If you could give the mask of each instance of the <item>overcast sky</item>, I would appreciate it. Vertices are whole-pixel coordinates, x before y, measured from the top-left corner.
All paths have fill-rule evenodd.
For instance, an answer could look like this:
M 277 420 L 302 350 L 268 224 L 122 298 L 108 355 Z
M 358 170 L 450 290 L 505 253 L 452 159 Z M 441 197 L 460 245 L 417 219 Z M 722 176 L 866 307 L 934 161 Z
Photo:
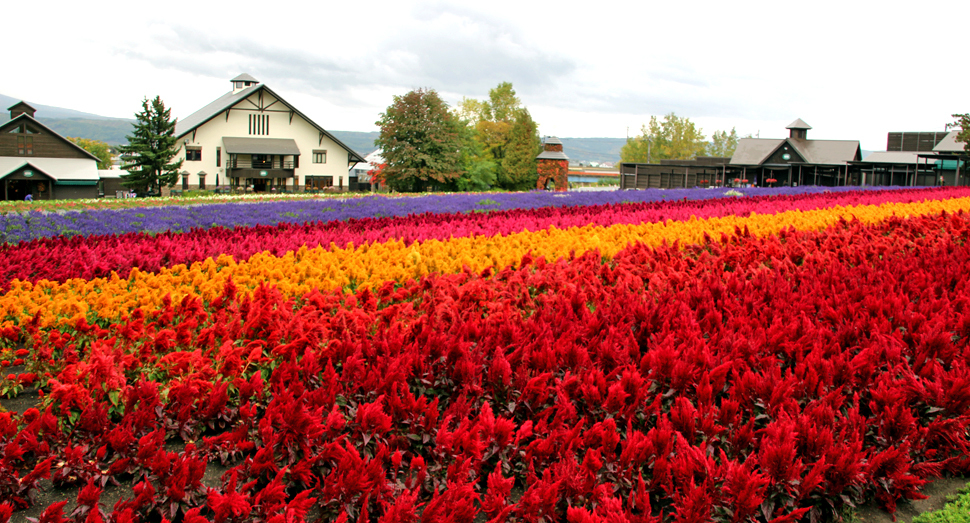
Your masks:
M 354 2 L 314 1 L 145 3 L 92 0 L 88 2 L 18 2 L 5 7 L 4 41 L 10 46 L 0 84 L 0 93 L 34 102 L 109 116 L 132 117 L 143 98 L 160 95 L 176 116 L 183 118 L 230 90 L 229 78 L 247 71 L 328 130 L 369 131 L 395 96 L 420 87 L 436 89 L 452 106 L 464 97 L 483 98 L 500 82 L 509 80 L 537 123 L 541 134 L 565 137 L 620 137 L 636 135 L 651 116 L 675 112 L 699 124 L 707 135 L 725 128 L 772 138 L 788 135 L 784 127 L 798 117 L 813 126 L 809 138 L 861 139 L 863 149 L 885 150 L 887 131 L 943 131 L 952 113 L 970 111 L 969 79 L 960 22 L 970 16 L 970 0 L 921 3 L 836 1 L 618 1 Z

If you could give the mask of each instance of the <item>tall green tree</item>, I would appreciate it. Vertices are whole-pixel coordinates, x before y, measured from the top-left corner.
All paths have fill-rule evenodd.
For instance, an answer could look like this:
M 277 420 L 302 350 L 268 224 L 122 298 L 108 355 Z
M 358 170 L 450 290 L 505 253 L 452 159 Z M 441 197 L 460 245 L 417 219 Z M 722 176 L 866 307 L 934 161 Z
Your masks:
M 685 117 L 678 117 L 675 113 L 671 112 L 661 121 L 652 115 L 649 125 L 642 126 L 641 136 L 629 139 L 621 149 L 621 162 L 630 163 L 655 163 L 660 160 L 667 159 L 692 159 L 704 153 L 706 148 L 705 137 L 701 129 Z
M 456 181 L 460 176 L 461 123 L 455 115 L 450 112 L 447 105 L 433 89 L 416 89 L 402 96 L 395 96 L 393 102 L 376 123 L 380 128 L 380 134 L 375 143 L 381 149 L 386 165 L 382 173 L 383 178 L 390 187 L 399 191 L 425 191 L 433 181 L 443 185 Z
M 77 137 L 67 137 L 67 139 L 89 152 L 98 158 L 98 169 L 106 170 L 111 168 L 112 164 L 112 156 L 109 144 L 99 140 L 88 139 Z
M 730 132 L 722 131 L 717 131 L 711 135 L 711 140 L 707 145 L 707 156 L 727 158 L 733 156 L 738 144 L 739 138 L 735 128 L 732 128 Z
M 538 133 L 538 128 L 527 109 L 518 107 L 513 113 L 504 155 L 501 161 L 498 181 L 501 187 L 512 190 L 530 190 L 535 188 L 538 177 L 537 164 L 536 158 L 542 150 L 541 140 Z
M 970 113 L 965 113 L 961 114 L 953 114 L 952 117 L 956 119 L 952 126 L 961 128 L 956 137 L 956 141 L 964 143 L 964 150 L 970 153 Z
M 461 145 L 459 162 L 461 173 L 460 177 L 455 181 L 455 188 L 460 191 L 483 191 L 495 186 L 497 181 L 497 164 L 493 157 L 478 138 L 478 132 L 472 122 L 459 116 Z M 463 114 L 460 106 L 455 111 L 456 116 Z
M 497 167 L 497 182 L 502 188 L 514 190 L 529 189 L 533 187 L 537 177 L 535 158 L 541 150 L 541 143 L 536 124 L 526 108 L 522 107 L 521 102 L 510 82 L 503 82 L 489 91 L 489 100 L 483 101 L 465 98 L 459 105 L 458 112 L 462 117 L 474 122 L 476 133 L 475 138 L 491 156 Z
M 128 144 L 119 147 L 123 163 L 121 167 L 129 172 L 122 183 L 138 192 L 149 194 L 158 194 L 163 185 L 174 186 L 179 178 L 178 170 L 182 167 L 182 160 L 172 162 L 180 149 L 174 134 L 176 122 L 171 119 L 171 110 L 167 108 L 157 95 L 153 100 L 144 99 L 141 111 L 135 114 L 137 122 L 133 124 L 133 133 L 127 137 Z

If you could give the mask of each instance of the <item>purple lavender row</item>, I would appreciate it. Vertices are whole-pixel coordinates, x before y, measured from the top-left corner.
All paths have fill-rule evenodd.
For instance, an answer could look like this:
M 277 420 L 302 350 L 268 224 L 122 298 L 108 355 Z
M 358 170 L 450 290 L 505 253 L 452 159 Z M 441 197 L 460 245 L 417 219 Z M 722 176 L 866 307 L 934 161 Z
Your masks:
M 481 212 L 532 208 L 707 199 L 736 196 L 738 191 L 746 196 L 791 195 L 835 191 L 861 190 L 857 187 L 824 187 L 804 186 L 795 188 L 689 189 L 554 193 L 539 191 L 520 193 L 464 193 L 395 198 L 380 196 L 349 199 L 296 200 L 252 203 L 248 202 L 206 205 L 71 211 L 65 212 L 30 212 L 0 216 L 0 241 L 12 243 L 28 240 L 60 236 L 114 235 L 135 232 L 159 233 L 167 231 L 180 232 L 217 227 L 241 227 L 363 218 L 404 216 L 425 213 Z M 874 187 L 883 191 L 888 187 Z

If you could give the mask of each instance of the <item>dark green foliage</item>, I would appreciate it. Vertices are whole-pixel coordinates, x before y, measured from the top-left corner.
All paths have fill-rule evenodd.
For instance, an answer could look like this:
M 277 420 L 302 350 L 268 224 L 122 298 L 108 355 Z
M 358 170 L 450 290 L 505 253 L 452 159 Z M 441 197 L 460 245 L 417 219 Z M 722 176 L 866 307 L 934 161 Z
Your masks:
M 396 191 L 422 192 L 436 186 L 444 187 L 460 178 L 461 123 L 448 109 L 447 105 L 434 90 L 416 89 L 402 96 L 395 96 L 393 104 L 383 113 L 377 124 L 381 129 L 379 138 L 375 142 L 381 149 L 386 165 L 381 175 L 388 185 Z
M 123 168 L 130 173 L 122 183 L 137 192 L 150 195 L 158 194 L 162 185 L 174 186 L 179 176 L 178 171 L 183 161 L 171 162 L 180 150 L 175 135 L 175 121 L 171 120 L 171 110 L 166 108 L 157 95 L 153 100 L 144 99 L 142 112 L 137 113 L 132 135 L 127 136 L 128 144 L 120 146 L 119 150 L 122 156 Z

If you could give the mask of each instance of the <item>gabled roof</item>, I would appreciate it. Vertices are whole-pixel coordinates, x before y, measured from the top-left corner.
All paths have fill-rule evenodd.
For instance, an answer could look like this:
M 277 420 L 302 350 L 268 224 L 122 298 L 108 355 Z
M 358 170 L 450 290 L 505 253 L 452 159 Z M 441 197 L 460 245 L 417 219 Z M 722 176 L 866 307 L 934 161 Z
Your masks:
M 966 153 L 965 143 L 956 141 L 957 136 L 960 131 L 950 131 L 933 149 L 934 152 Z
M 856 140 L 817 140 L 787 139 L 789 143 L 795 146 L 805 159 L 806 163 L 825 165 L 843 164 L 847 162 L 856 160 L 857 153 L 860 152 L 860 142 Z
M 859 142 L 854 140 L 832 140 L 782 139 L 768 139 L 744 138 L 739 140 L 735 153 L 731 158 L 730 165 L 761 165 L 782 145 L 787 144 L 794 148 L 807 164 L 836 165 L 855 160 L 857 155 L 861 151 Z
M 37 157 L 28 159 L 21 157 L 0 157 L 0 179 L 25 166 L 29 166 L 43 173 L 58 182 L 69 181 L 82 181 L 95 182 L 100 179 L 98 173 L 97 164 L 82 158 L 47 158 Z
M 65 143 L 68 144 L 96 161 L 101 161 L 98 157 L 71 141 L 67 139 L 43 124 L 33 117 L 26 113 L 21 113 L 21 114 L 0 126 L 0 132 L 5 132 L 10 128 L 23 123 L 22 120 L 29 121 L 61 140 Z
M 258 83 L 259 81 L 254 78 L 250 75 L 246 73 L 242 73 L 230 81 L 235 82 L 251 82 Z
M 803 129 L 807 130 L 808 129 L 812 129 L 812 127 L 799 118 L 787 126 L 786 129 L 799 129 L 799 130 Z
M 785 139 L 741 138 L 731 159 L 730 165 L 759 165 L 764 162 L 767 158 L 785 142 Z
M 19 107 L 23 107 L 28 109 L 32 112 L 36 112 L 36 109 L 24 101 L 19 101 L 19 102 L 7 108 L 8 112 L 14 109 Z
M 354 151 L 297 109 L 286 101 L 264 84 L 257 84 L 234 93 L 230 92 L 213 101 L 184 119 L 176 122 L 175 138 L 181 138 L 214 118 L 256 92 L 263 90 L 271 95 L 330 139 L 349 153 L 349 162 L 360 162 L 364 161 L 363 157 Z

